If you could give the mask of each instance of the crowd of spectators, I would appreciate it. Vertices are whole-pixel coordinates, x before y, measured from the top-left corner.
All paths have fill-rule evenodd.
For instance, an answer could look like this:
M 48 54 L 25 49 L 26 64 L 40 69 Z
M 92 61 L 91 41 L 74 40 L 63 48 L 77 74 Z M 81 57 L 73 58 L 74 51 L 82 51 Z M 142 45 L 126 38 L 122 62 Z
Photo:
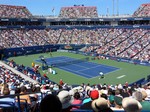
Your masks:
M 133 57 L 133 59 L 137 59 L 143 61 L 149 61 L 150 60 L 149 56 L 150 58 L 150 44 L 148 42 L 144 42 L 146 43 L 145 46 L 149 46 L 143 49 L 145 50 L 143 50 Z M 143 47 L 141 44 L 140 48 L 142 46 Z M 150 37 L 150 36 L 149 35 L 149 37 Z
M 99 37 L 95 42 L 99 42 L 98 45 L 94 46 L 87 47 L 85 50 L 85 52 L 90 52 L 94 53 L 107 55 L 126 58 L 131 58 L 143 61 L 150 61 L 149 49 L 150 39 L 149 30 L 139 29 L 132 29 L 134 30 L 128 29 L 108 29 L 110 30 L 105 33 L 103 32 L 104 30 L 102 31 L 101 35 L 96 36 Z M 101 29 L 97 29 L 98 31 L 101 31 Z M 92 39 L 92 36 L 90 36 L 91 38 L 89 39 Z M 97 43 L 92 42 L 95 44 Z M 101 32 L 97 32 L 99 33 Z
M 1 30 L 0 34 L 2 38 L 1 41 L 1 45 L 5 48 L 11 48 L 29 46 L 45 45 L 52 44 L 86 44 L 88 45 L 93 44 L 97 46 L 91 46 L 86 48 L 84 52 L 93 52 L 99 54 L 103 54 L 113 56 L 129 58 L 137 59 L 143 61 L 149 61 L 150 59 L 149 50 L 150 38 L 149 29 L 121 29 L 123 28 L 118 29 L 110 28 L 111 29 L 106 28 L 90 29 L 79 29 L 73 28 L 75 29 L 54 29 L 39 30 L 35 29 L 25 30 L 21 29 L 15 30 Z
M 12 48 L 16 47 L 20 47 L 24 45 L 12 34 L 10 30 L 2 30 L 1 33 L 1 39 L 2 37 L 1 42 L 1 46 L 5 47 L 3 48 L 8 48 L 12 47 Z
M 120 57 L 132 58 L 133 56 L 141 50 L 142 50 L 145 45 L 149 44 L 148 40 L 149 34 L 147 34 L 147 31 L 141 29 L 137 29 L 134 31 L 133 29 L 133 31 L 129 37 L 127 35 L 125 40 L 125 38 L 122 38 L 122 36 L 118 36 L 120 37 L 116 40 L 119 40 L 118 44 L 117 42 L 115 43 L 110 42 L 109 45 L 106 46 L 115 47 L 113 48 L 104 47 L 107 49 L 103 52 L 107 52 L 105 53 L 107 54 Z M 146 42 L 144 42 L 145 39 L 148 41 Z M 116 39 L 113 41 L 114 42 Z M 147 37 L 145 38 L 143 37 Z M 143 43 L 145 44 L 142 44 Z
M 128 44 L 125 48 L 124 46 L 125 50 L 127 47 L 128 49 L 123 51 L 121 54 L 118 55 L 121 57 L 126 57 L 136 59 L 143 61 L 143 60 L 145 61 L 149 61 L 149 57 L 150 57 L 149 55 L 150 53 L 148 53 L 149 52 L 148 49 L 150 49 L 150 47 L 148 47 L 150 43 L 149 41 L 150 39 L 150 34 L 144 31 L 140 30 L 134 35 L 131 36 L 134 38 L 130 38 L 129 43 L 130 43 L 132 44 Z M 142 56 L 133 57 L 139 52 L 141 51 L 139 50 L 141 50 L 144 49 L 141 53 L 142 53 Z M 146 53 L 145 51 L 146 51 L 148 52 Z
M 51 94 L 47 95 L 44 98 L 41 102 L 40 107 L 41 105 L 41 112 L 48 112 L 51 110 L 50 109 L 54 111 L 70 112 L 76 110 L 93 110 L 90 112 L 104 112 L 123 111 L 130 112 L 135 111 L 139 112 L 142 110 L 144 110 L 149 111 L 150 109 L 148 105 L 150 104 L 149 100 L 150 100 L 149 94 L 150 90 L 150 89 L 149 85 L 144 86 L 142 87 L 135 84 L 133 85 L 135 86 L 129 86 L 127 82 L 123 85 L 121 84 L 115 85 L 97 84 L 93 85 L 85 84 L 84 83 L 79 86 L 69 89 L 63 89 L 55 94 Z M 48 104 L 49 106 L 49 108 L 45 109 Z
M 57 44 L 60 38 L 61 34 L 63 30 L 63 29 L 54 30 L 52 29 L 48 29 L 47 31 L 49 38 L 47 38 L 47 41 L 52 44 Z M 62 42 L 61 44 L 63 44 Z
M 136 17 L 149 17 L 150 15 L 150 3 L 146 4 L 142 4 L 134 13 L 133 16 Z
M 12 60 L 10 61 L 8 61 L 7 64 L 9 66 L 13 68 L 13 69 L 18 71 L 24 74 L 26 76 L 24 77 L 21 75 L 17 75 L 20 73 L 15 73 L 14 71 L 9 68 L 6 67 L 8 66 L 0 65 L 1 78 L 0 79 L 1 79 L 0 82 L 3 83 L 8 83 L 6 84 L 12 83 L 10 84 L 14 86 L 15 83 L 16 87 L 21 85 L 18 84 L 22 84 L 21 83 L 25 85 L 25 84 L 29 84 L 31 82 L 29 82 L 32 78 L 32 80 L 36 80 L 34 81 L 30 81 L 32 82 L 41 82 L 41 78 L 40 77 L 39 79 L 40 75 L 38 75 L 38 72 L 35 66 L 35 68 L 32 68 L 32 71 L 30 70 L 22 64 L 23 65 L 19 65 L 17 64 Z M 34 79 L 35 74 L 36 76 Z M 28 77 L 30 78 L 25 78 Z M 25 81 L 28 80 L 29 80 L 29 81 Z
M 2 36 L 1 42 L 1 46 L 4 46 L 4 48 L 11 48 L 9 47 L 13 48 L 18 47 L 30 46 L 45 45 L 48 43 L 57 44 L 55 43 L 59 40 L 56 40 L 55 42 L 55 37 L 51 38 L 50 37 L 52 34 L 53 33 L 47 34 L 50 33 L 44 30 L 39 30 L 33 29 L 31 30 L 2 30 L 1 33 L 1 38 Z M 60 33 L 56 33 L 56 35 L 58 34 Z M 56 38 L 58 39 L 58 37 Z
M 62 7 L 60 11 L 59 17 L 66 18 L 91 18 L 98 17 L 97 7 L 96 9 L 96 7 L 92 7 L 78 6 L 75 6 L 71 7 Z
M 4 5 L 0 5 L 0 12 L 1 18 L 27 18 L 32 17 L 32 15 L 28 10 L 26 7 L 22 6 L 18 6 Z

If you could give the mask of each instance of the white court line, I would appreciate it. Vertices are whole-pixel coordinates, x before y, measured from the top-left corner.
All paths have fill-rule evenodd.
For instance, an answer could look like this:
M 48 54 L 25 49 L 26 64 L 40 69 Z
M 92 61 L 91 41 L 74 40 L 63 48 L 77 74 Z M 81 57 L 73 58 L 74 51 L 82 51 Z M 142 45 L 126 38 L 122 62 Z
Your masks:
M 80 71 L 84 71 L 90 69 L 102 66 L 100 65 L 96 65 L 98 66 L 87 68 L 88 67 L 84 67 L 87 69 L 78 70 L 78 73 Z
M 107 74 L 115 72 L 121 70 L 123 68 L 119 68 L 119 69 L 114 70 L 110 72 L 105 73 L 104 75 L 108 75 Z M 95 78 L 99 76 L 98 74 L 96 77 L 91 77 L 94 78 Z
M 74 74 L 80 76 L 81 77 L 88 78 L 84 76 L 90 76 L 92 75 L 88 75 L 84 73 L 76 71 L 74 72 L 72 69 L 69 69 L 64 67 L 60 67 L 60 69 L 64 70 L 68 70 L 70 72 L 71 70 L 72 73 L 76 73 L 76 72 L 81 73 L 79 74 Z M 81 75 L 80 74 L 83 74 L 83 76 Z
M 125 77 L 127 75 L 123 75 L 118 77 L 116 78 L 119 79 Z
M 72 65 L 84 68 L 88 68 L 77 64 L 70 64 Z

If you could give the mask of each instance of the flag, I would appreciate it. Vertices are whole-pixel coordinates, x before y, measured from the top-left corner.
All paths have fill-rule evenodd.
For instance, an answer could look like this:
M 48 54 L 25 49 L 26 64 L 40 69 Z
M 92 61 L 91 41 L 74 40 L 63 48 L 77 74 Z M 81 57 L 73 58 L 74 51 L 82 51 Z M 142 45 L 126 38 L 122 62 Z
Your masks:
M 52 11 L 53 13 L 55 9 L 55 8 L 53 6 Z

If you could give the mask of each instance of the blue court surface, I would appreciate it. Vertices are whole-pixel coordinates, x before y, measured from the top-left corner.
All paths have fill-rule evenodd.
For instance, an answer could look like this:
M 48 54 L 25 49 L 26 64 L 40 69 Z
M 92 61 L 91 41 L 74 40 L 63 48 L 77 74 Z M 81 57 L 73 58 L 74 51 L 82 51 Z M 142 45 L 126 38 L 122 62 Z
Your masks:
M 100 64 L 95 63 L 86 61 L 82 61 L 82 62 L 70 64 L 64 64 L 64 67 L 62 63 L 62 65 L 57 67 L 58 68 L 63 70 L 68 71 L 75 74 L 79 75 L 86 78 L 92 78 L 96 77 L 100 75 L 100 74 L 98 73 L 103 72 L 104 75 L 109 74 L 107 73 L 113 72 L 119 69 L 119 68 L 114 67 Z M 60 57 L 45 58 L 46 63 L 50 66 L 57 63 L 70 62 L 76 60 L 75 58 L 72 58 L 64 56 L 58 56 Z M 42 63 L 42 60 L 41 59 L 39 59 L 35 61 Z

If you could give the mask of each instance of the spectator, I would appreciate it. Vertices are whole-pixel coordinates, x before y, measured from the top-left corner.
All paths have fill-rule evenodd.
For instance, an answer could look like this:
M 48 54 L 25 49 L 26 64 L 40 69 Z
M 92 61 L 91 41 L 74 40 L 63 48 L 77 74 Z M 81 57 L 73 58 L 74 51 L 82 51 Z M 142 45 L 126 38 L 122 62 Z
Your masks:
M 70 112 L 71 108 L 72 108 L 71 105 L 73 101 L 73 97 L 70 95 L 68 91 L 64 90 L 63 90 L 59 92 L 58 95 L 60 102 L 61 100 L 62 106 L 62 112 Z
M 102 92 L 101 97 L 107 100 L 108 98 L 107 94 L 103 93 Z
M 139 101 L 142 106 L 142 110 L 146 111 L 150 111 L 150 102 L 149 101 L 145 101 L 146 96 L 147 98 L 147 93 L 143 91 L 142 92 L 138 91 L 134 92 L 132 96 L 134 96 L 132 97 Z
M 122 104 L 123 107 L 126 112 L 141 112 L 142 108 L 142 105 L 136 100 L 132 98 L 127 97 L 123 99 Z
M 80 94 L 81 93 L 77 92 L 75 93 L 74 94 L 74 99 L 72 103 L 72 105 L 81 105 L 82 103 L 81 96 L 80 98 Z M 79 109 L 81 107 L 79 106 L 73 106 L 72 109 Z
M 113 112 L 109 106 L 108 101 L 106 99 L 102 98 L 97 98 L 99 99 L 94 99 L 96 100 L 92 101 L 92 108 L 94 111 L 95 112 Z
M 62 104 L 57 96 L 52 94 L 48 94 L 50 95 L 46 95 L 42 100 L 40 104 L 40 111 L 43 112 L 62 112 Z
M 81 109 L 92 109 L 91 105 L 93 100 L 100 98 L 99 97 L 99 92 L 96 90 L 92 90 L 91 92 L 90 90 L 90 94 L 89 97 L 90 95 L 90 100 L 88 102 L 83 104 L 80 108 Z
M 1 94 L 3 95 L 5 90 L 6 93 L 5 89 L 6 90 L 8 91 L 9 90 L 8 86 L 10 86 L 6 83 L 4 83 L 1 88 Z
M 28 103 L 27 104 L 30 109 L 31 105 L 31 102 L 29 94 L 27 94 L 27 88 L 24 86 L 23 85 L 20 89 L 20 101 L 22 104 L 21 105 L 21 109 L 23 112 L 25 108 L 26 108 L 24 103 Z M 24 94 L 25 94 L 25 95 L 24 96 Z
M 62 79 L 60 79 L 59 84 L 61 86 L 63 86 L 64 83 Z
M 123 110 L 121 111 L 125 110 L 122 108 L 122 102 L 123 98 L 120 96 L 115 96 L 114 99 L 114 107 L 111 107 L 111 109 L 116 111 L 117 109 L 117 111 L 120 110 L 118 111 Z

